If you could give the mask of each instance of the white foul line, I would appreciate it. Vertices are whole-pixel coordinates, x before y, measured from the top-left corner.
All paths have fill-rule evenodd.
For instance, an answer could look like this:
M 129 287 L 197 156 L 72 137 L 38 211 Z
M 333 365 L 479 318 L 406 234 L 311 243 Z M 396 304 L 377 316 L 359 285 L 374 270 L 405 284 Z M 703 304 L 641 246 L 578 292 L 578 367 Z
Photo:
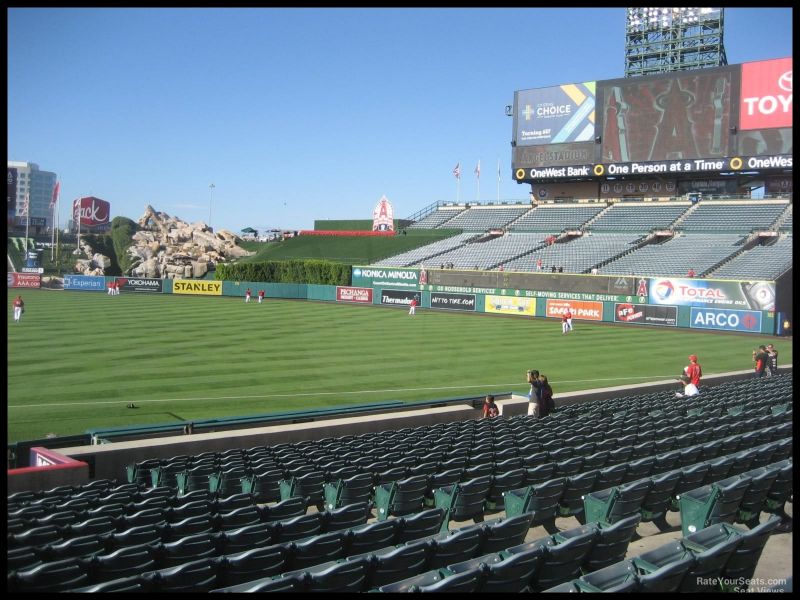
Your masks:
M 248 396 L 203 397 L 185 398 L 150 399 L 135 399 L 134 402 L 143 403 L 219 400 L 236 400 L 303 397 L 314 396 L 345 395 L 367 394 L 397 392 L 432 391 L 459 389 L 480 388 L 484 389 L 510 386 L 519 387 L 520 382 L 511 383 L 433 387 L 372 390 L 314 392 L 258 395 Z M 66 407 L 71 406 L 90 406 L 108 404 L 117 404 L 123 402 L 130 402 L 131 400 L 120 399 L 111 401 L 36 404 L 14 405 L 9 405 L 8 408 Z M 554 383 L 613 382 L 611 381 L 654 379 L 672 379 L 670 375 L 624 377 L 576 380 L 559 380 Z

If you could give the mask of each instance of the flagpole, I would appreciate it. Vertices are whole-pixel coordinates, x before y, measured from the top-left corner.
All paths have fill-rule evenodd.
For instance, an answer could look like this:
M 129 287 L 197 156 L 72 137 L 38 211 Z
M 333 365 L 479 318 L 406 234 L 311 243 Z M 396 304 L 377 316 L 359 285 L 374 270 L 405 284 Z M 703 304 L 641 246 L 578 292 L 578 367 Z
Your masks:
M 59 243 L 60 225 L 60 195 L 58 195 L 56 203 L 56 221 L 57 219 L 56 226 L 56 248 L 57 246 L 56 255 L 56 264 L 60 257 L 60 253 L 58 250 Z
M 28 240 L 29 230 L 30 208 L 30 197 L 28 191 L 26 198 L 26 231 L 24 249 L 25 247 L 25 258 L 27 262 L 27 256 Z
M 460 203 L 460 176 L 458 176 L 457 179 L 457 204 Z
M 55 198 L 51 199 L 52 218 L 51 223 L 51 263 L 54 259 L 54 253 L 55 235 L 56 203 L 58 195 L 58 181 L 56 187 L 54 190 Z
M 476 171 L 477 181 L 477 185 L 476 202 L 480 202 L 480 160 L 479 160 Z
M 497 181 L 497 200 L 499 203 L 500 199 L 500 159 L 498 159 L 498 163 L 497 174 L 498 174 Z

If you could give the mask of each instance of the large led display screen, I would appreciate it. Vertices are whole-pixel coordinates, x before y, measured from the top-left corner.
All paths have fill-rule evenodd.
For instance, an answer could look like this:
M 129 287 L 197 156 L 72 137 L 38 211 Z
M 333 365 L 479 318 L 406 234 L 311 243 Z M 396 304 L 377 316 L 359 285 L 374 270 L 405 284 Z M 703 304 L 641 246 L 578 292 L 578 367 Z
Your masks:
M 523 146 L 590 141 L 595 138 L 595 82 L 581 83 L 518 91 L 516 95 L 516 134 L 515 138 L 517 146 Z
M 724 157 L 729 155 L 731 128 L 735 123 L 732 113 L 732 87 L 734 83 L 734 72 L 729 68 L 655 76 L 598 82 L 598 97 L 602 98 L 602 162 L 656 161 Z

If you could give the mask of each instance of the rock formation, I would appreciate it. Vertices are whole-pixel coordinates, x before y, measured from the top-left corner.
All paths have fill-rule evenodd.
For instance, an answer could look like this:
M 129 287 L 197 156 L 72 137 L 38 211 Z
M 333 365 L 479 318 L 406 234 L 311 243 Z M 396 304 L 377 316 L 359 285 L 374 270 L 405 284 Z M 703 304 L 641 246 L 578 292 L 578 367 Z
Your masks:
M 156 210 L 148 205 L 138 222 L 141 229 L 133 235 L 134 243 L 128 250 L 134 265 L 126 275 L 151 278 L 197 278 L 202 277 L 217 263 L 253 254 L 237 246 L 240 238 L 228 230 L 214 231 L 202 221 L 189 225 L 178 218 Z M 91 248 L 82 242 L 82 249 L 88 259 L 77 260 L 76 272 L 101 275 L 110 262 L 106 256 L 92 255 Z

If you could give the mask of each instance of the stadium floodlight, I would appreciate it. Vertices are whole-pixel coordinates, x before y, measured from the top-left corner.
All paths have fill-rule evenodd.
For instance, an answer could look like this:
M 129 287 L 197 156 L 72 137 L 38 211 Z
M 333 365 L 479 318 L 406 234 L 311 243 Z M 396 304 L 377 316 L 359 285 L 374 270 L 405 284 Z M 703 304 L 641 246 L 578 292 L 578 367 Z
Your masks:
M 631 7 L 626 9 L 626 23 L 625 76 L 654 74 L 664 72 L 722 66 L 727 64 L 723 43 L 723 8 L 715 7 Z

